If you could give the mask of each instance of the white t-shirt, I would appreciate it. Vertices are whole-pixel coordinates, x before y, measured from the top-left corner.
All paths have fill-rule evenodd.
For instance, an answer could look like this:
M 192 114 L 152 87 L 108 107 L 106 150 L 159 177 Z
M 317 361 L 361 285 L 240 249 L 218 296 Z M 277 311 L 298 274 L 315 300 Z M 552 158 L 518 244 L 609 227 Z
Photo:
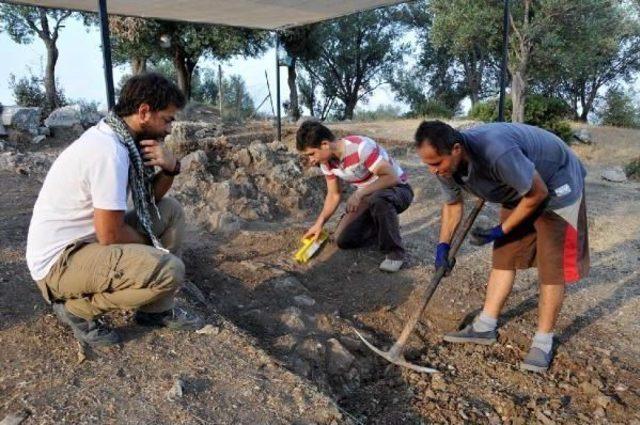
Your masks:
M 33 279 L 37 281 L 45 277 L 66 246 L 73 242 L 80 240 L 95 241 L 94 208 L 110 210 L 126 210 L 129 161 L 128 151 L 119 141 L 111 128 L 102 121 L 90 128 L 62 152 L 52 165 L 46 177 L 34 207 L 28 234 L 26 254 L 27 263 Z

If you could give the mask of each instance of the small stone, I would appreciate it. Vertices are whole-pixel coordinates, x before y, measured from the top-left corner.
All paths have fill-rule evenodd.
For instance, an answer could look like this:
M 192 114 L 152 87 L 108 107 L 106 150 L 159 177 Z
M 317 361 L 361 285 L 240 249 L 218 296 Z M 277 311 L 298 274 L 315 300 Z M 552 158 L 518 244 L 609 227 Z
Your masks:
M 606 409 L 611 402 L 612 400 L 612 398 L 608 396 L 604 395 L 600 395 L 596 397 L 596 403 L 603 408 Z
M 37 135 L 32 139 L 32 143 L 35 144 L 39 144 L 43 142 L 46 138 L 46 136 L 44 135 Z
M 613 182 L 618 183 L 622 183 L 627 181 L 627 177 L 624 171 L 619 165 L 615 167 L 609 168 L 603 171 L 601 175 L 602 179 Z
M 628 390 L 628 387 L 626 385 L 619 383 L 615 385 L 615 391 L 620 392 L 624 392 Z
M 21 411 L 23 412 L 13 413 L 7 414 L 1 422 L 0 420 L 0 425 L 19 425 L 25 420 L 29 417 L 30 413 L 27 411 Z
M 600 392 L 597 387 L 593 384 L 589 382 L 584 382 L 579 385 L 582 392 L 587 395 L 596 395 L 600 394 Z
M 218 335 L 220 331 L 219 327 L 215 326 L 211 324 L 206 324 L 204 327 L 195 331 L 197 334 L 212 335 Z
M 168 391 L 166 395 L 168 400 L 173 401 L 178 398 L 179 398 L 183 397 L 184 383 L 181 379 L 177 379 L 174 383 L 170 390 Z
M 556 423 L 555 422 L 546 416 L 543 412 L 538 410 L 535 413 L 536 418 L 544 425 L 553 425 Z
M 593 415 L 596 417 L 601 418 L 605 416 L 605 410 L 601 407 L 599 407 L 594 410 Z
M 312 298 L 306 295 L 299 295 L 293 297 L 293 301 L 298 305 L 301 306 L 308 307 L 312 306 L 316 304 L 316 301 Z
M 438 391 L 442 391 L 447 389 L 447 385 L 443 378 L 439 375 L 438 376 L 437 374 L 432 376 L 431 381 L 431 388 L 434 390 Z
M 355 358 L 336 338 L 332 338 L 327 341 L 328 346 L 327 351 L 328 356 L 327 360 L 329 373 L 333 375 L 339 375 L 344 373 L 349 370 L 349 369 L 355 360 Z
M 288 307 L 280 316 L 280 320 L 289 330 L 294 331 L 301 331 L 305 329 L 305 325 L 302 313 L 299 308 L 295 307 Z
M 300 356 L 306 359 L 318 363 L 322 361 L 324 352 L 325 350 L 323 344 L 314 338 L 307 338 L 299 344 L 296 348 L 296 352 L 298 352 Z

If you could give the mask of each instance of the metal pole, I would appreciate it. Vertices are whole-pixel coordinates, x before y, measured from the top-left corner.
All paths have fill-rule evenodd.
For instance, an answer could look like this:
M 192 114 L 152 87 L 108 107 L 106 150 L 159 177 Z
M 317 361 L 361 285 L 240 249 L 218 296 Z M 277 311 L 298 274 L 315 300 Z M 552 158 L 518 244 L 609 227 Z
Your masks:
M 220 64 L 219 63 L 218 70 L 218 87 L 219 107 L 219 111 L 220 119 L 222 119 L 223 115 L 223 84 L 222 69 Z
M 115 103 L 114 87 L 112 69 L 111 50 L 106 0 L 98 0 L 99 14 L 101 33 L 102 47 L 104 71 L 108 110 L 110 110 L 114 107 Z
M 509 0 L 504 0 L 503 30 L 503 54 L 501 67 L 500 84 L 500 95 L 499 102 L 498 121 L 504 122 L 504 112 L 505 96 L 507 73 L 508 51 L 509 25 Z
M 277 123 L 277 140 L 280 141 L 282 140 L 281 117 L 281 112 L 280 89 L 280 73 L 279 50 L 279 35 L 276 31 L 276 89 Z

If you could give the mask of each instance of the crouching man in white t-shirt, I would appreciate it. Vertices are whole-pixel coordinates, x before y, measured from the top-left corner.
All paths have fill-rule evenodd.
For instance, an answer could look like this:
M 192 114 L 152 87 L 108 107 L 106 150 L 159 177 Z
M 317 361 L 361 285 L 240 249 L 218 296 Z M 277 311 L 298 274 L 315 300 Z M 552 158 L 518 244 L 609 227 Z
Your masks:
M 159 141 L 169 134 L 175 113 L 186 104 L 184 96 L 174 84 L 159 74 L 143 74 L 132 78 L 125 83 L 113 112 L 85 133 L 62 152 L 50 168 L 35 204 L 29 230 L 26 255 L 30 272 L 46 300 L 51 303 L 58 318 L 72 328 L 77 339 L 92 345 L 106 345 L 120 342 L 119 334 L 97 319 L 104 313 L 116 309 L 136 310 L 135 321 L 143 325 L 164 326 L 174 329 L 192 329 L 201 327 L 202 321 L 196 316 L 174 306 L 174 295 L 184 280 L 185 266 L 179 257 L 185 223 L 182 209 L 176 200 L 164 196 L 171 186 L 174 178 L 180 171 L 180 161 Z M 133 199 L 134 209 L 127 212 L 128 191 Z

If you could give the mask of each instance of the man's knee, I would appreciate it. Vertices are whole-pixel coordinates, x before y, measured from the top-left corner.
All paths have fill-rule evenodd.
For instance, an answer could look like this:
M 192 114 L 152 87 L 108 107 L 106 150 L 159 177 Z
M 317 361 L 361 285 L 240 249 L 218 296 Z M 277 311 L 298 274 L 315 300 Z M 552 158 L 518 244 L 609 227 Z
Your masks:
M 395 210 L 394 206 L 393 206 L 392 202 L 383 195 L 374 193 L 371 197 L 369 201 L 370 209 L 372 215 L 383 215 L 387 213 L 391 210 Z
M 353 239 L 354 238 L 348 237 L 344 232 L 340 234 L 339 234 L 336 239 L 336 245 L 341 249 L 353 249 L 357 247 L 357 245 Z
M 176 256 L 171 254 L 166 254 L 160 258 L 157 268 L 157 272 L 151 282 L 149 282 L 149 286 L 159 290 L 167 291 L 168 292 L 177 290 L 181 286 L 185 279 L 185 266 L 182 260 Z
M 179 201 L 174 198 L 168 196 L 164 196 L 157 204 L 157 206 L 160 212 L 161 216 L 171 217 L 173 221 L 179 220 L 184 222 L 184 211 L 182 206 Z

